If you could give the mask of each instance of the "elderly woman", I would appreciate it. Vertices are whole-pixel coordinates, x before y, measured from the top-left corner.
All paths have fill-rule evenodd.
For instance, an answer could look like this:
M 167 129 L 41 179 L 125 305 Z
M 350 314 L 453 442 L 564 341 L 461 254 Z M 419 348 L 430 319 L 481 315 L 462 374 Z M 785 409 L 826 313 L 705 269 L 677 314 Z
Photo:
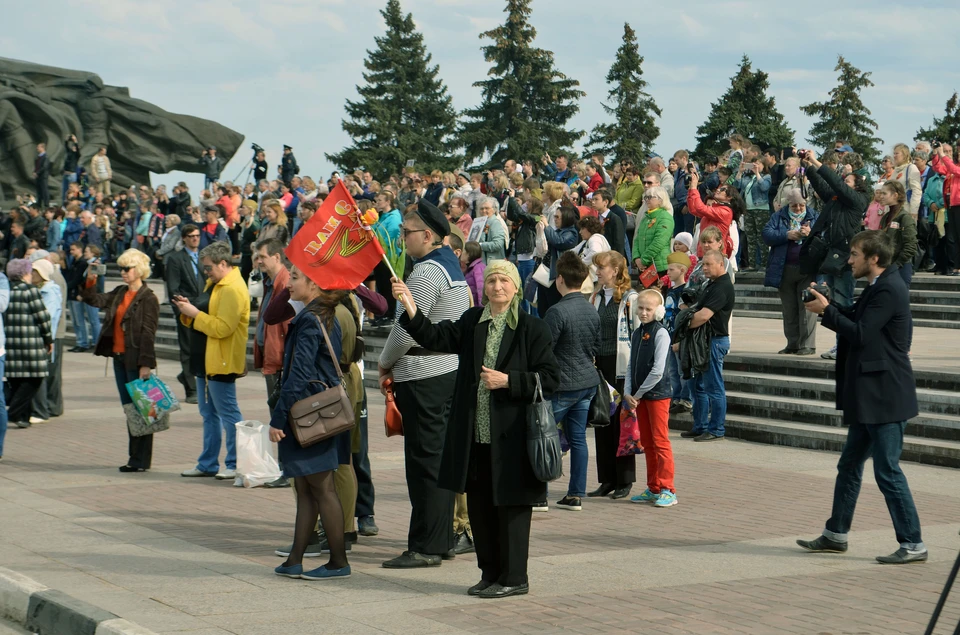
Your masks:
M 128 249 L 117 260 L 123 283 L 107 293 L 97 293 L 96 276 L 89 276 L 80 293 L 85 304 L 105 310 L 105 317 L 95 349 L 95 355 L 112 358 L 115 378 L 122 406 L 128 423 L 129 455 L 127 463 L 118 469 L 122 472 L 142 472 L 151 468 L 153 439 L 153 434 L 136 437 L 129 434 L 130 429 L 138 424 L 141 417 L 126 388 L 126 384 L 137 379 L 147 379 L 156 367 L 155 340 L 159 317 L 159 303 L 157 297 L 145 282 L 151 272 L 149 256 L 135 249 Z
M 903 185 L 906 195 L 905 206 L 913 219 L 917 219 L 919 207 L 922 199 L 921 178 L 920 170 L 911 161 L 911 151 L 908 145 L 901 143 L 895 145 L 893 156 L 894 169 L 892 179 Z
M 506 235 L 505 226 L 499 215 L 499 204 L 494 197 L 487 196 L 480 200 L 478 211 L 478 216 L 483 216 L 487 218 L 482 237 L 479 241 L 483 255 L 484 264 L 488 264 L 495 260 L 501 260 L 505 258 L 506 246 Z
M 813 282 L 814 276 L 804 272 L 800 264 L 801 245 L 810 235 L 818 216 L 806 203 L 799 191 L 792 190 L 787 198 L 789 205 L 774 213 L 763 229 L 762 237 L 770 252 L 764 282 L 765 286 L 776 287 L 780 295 L 784 334 L 788 344 L 778 354 L 811 355 L 815 353 L 817 316 L 807 311 L 801 300 L 801 292 Z
M 164 257 L 174 252 L 183 249 L 183 245 L 180 234 L 181 217 L 176 214 L 169 214 L 164 217 L 165 230 L 160 240 L 159 248 L 154 252 L 153 256 L 156 262 L 157 269 L 156 273 L 158 278 L 163 278 L 163 263 Z
M 62 363 L 57 365 L 56 355 L 62 355 L 62 346 L 57 346 L 60 341 L 57 334 L 61 327 L 64 306 L 63 292 L 57 282 L 51 282 L 54 275 L 54 264 L 47 259 L 48 253 L 39 251 L 32 255 L 32 284 L 40 289 L 41 297 L 51 319 L 51 329 L 54 335 L 55 345 L 54 349 L 48 357 L 48 372 L 32 402 L 32 410 L 34 414 L 30 419 L 31 424 L 46 422 L 51 415 L 59 416 L 62 412 L 62 395 L 60 391 Z M 47 255 L 38 258 L 41 253 Z
M 667 209 L 670 205 L 668 192 L 661 186 L 652 186 L 645 191 L 642 198 L 646 211 L 644 216 L 637 220 L 633 244 L 632 256 L 637 269 L 642 272 L 653 264 L 659 277 L 666 275 L 667 265 L 666 259 L 669 254 L 674 232 L 674 219 L 672 209 Z
M 784 178 L 779 185 L 773 201 L 774 209 L 780 210 L 787 205 L 787 196 L 790 190 L 795 189 L 802 191 L 806 189 L 806 184 L 804 176 L 800 172 L 800 157 L 788 157 L 784 163 Z
M 460 362 L 438 480 L 441 487 L 466 494 L 481 580 L 468 590 L 468 594 L 487 598 L 499 598 L 528 593 L 527 565 L 532 506 L 546 497 L 546 484 L 537 479 L 529 462 L 526 445 L 526 412 L 534 396 L 538 376 L 546 399 L 559 382 L 558 364 L 553 354 L 550 333 L 543 321 L 520 311 L 520 277 L 514 264 L 500 259 L 487 266 L 484 280 L 485 306 L 468 309 L 459 320 L 432 323 L 421 314 L 404 282 L 394 281 L 393 292 L 406 310 L 398 322 L 421 346 L 430 351 L 459 354 Z
M 334 363 L 342 363 L 343 337 L 349 325 L 351 332 L 356 333 L 355 327 L 336 318 L 337 308 L 348 292 L 323 290 L 294 266 L 290 274 L 289 292 L 291 300 L 302 303 L 305 307 L 290 323 L 284 347 L 283 380 L 270 423 L 270 440 L 278 443 L 279 457 L 285 476 L 294 478 L 297 504 L 294 542 L 286 561 L 274 570 L 277 575 L 299 579 L 316 580 L 350 576 L 351 570 L 346 554 L 343 511 L 335 486 L 335 472 L 341 464 L 350 464 L 350 433 L 346 432 L 304 448 L 298 444 L 291 430 L 289 420 L 290 410 L 297 402 L 319 392 L 315 381 L 333 387 L 342 383 Z M 324 529 L 330 558 L 327 563 L 311 571 L 303 572 L 302 559 L 317 525 L 318 515 Z
M 31 425 L 29 421 L 34 397 L 48 373 L 48 358 L 53 349 L 54 339 L 50 316 L 44 305 L 40 291 L 30 283 L 32 276 L 32 265 L 28 259 L 13 259 L 6 265 L 10 286 L 10 298 L 4 317 L 4 325 L 6 356 L 5 376 L 10 390 L 7 419 L 19 428 L 26 428 Z

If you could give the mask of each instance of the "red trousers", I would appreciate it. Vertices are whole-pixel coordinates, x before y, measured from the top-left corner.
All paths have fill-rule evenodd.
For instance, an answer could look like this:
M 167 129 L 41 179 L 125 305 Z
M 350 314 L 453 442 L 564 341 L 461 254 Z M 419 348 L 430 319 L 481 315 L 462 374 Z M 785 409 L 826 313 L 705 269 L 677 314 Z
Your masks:
M 674 461 L 668 431 L 669 408 L 671 403 L 671 399 L 651 400 L 640 399 L 637 406 L 637 412 L 640 436 L 646 462 L 647 486 L 653 494 L 665 489 L 675 493 L 674 482 Z

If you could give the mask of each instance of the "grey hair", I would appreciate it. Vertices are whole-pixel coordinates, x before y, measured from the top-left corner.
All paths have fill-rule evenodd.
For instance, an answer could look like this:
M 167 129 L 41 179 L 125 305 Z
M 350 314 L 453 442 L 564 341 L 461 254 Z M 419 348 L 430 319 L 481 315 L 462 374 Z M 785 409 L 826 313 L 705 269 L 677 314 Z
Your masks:
M 664 209 L 671 213 L 673 212 L 673 207 L 669 195 L 664 187 L 660 186 L 653 186 L 645 189 L 644 195 L 654 195 L 659 197 Z
M 479 199 L 477 207 L 480 210 L 485 204 L 489 203 L 494 207 L 495 212 L 499 212 L 500 206 L 498 201 L 494 197 L 488 196 L 484 196 Z
M 929 159 L 929 153 L 924 151 L 916 151 L 916 150 L 911 153 L 911 160 L 921 159 L 926 163 Z
M 30 274 L 33 268 L 31 261 L 27 259 L 12 259 L 7 263 L 6 270 L 8 278 L 15 280 L 22 279 Z
M 201 250 L 199 254 L 199 258 L 207 258 L 214 264 L 218 264 L 222 262 L 226 262 L 232 265 L 232 248 L 230 244 L 222 241 L 218 241 L 210 244 Z
M 653 166 L 664 167 L 665 167 L 665 164 L 662 158 L 658 157 L 654 157 L 649 161 L 649 165 Z

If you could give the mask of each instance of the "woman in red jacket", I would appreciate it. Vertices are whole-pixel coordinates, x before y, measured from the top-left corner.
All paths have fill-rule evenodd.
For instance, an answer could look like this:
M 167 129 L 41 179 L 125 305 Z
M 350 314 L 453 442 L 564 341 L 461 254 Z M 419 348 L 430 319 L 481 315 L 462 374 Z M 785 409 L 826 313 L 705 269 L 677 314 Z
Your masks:
M 700 218 L 701 232 L 708 227 L 714 226 L 720 231 L 723 238 L 724 254 L 728 259 L 732 256 L 734 246 L 730 234 L 730 227 L 733 222 L 735 208 L 741 215 L 745 208 L 743 201 L 734 186 L 724 184 L 718 187 L 713 196 L 714 205 L 709 206 L 704 203 L 697 188 L 699 184 L 699 173 L 695 172 L 690 175 L 691 181 L 688 190 L 687 206 L 689 213 Z M 698 259 L 703 257 L 702 247 L 698 246 Z
M 931 165 L 933 170 L 945 177 L 943 185 L 943 195 L 944 203 L 947 208 L 945 231 L 945 259 L 946 275 L 953 276 L 960 276 L 960 167 L 950 156 L 950 145 L 944 144 L 935 149 Z

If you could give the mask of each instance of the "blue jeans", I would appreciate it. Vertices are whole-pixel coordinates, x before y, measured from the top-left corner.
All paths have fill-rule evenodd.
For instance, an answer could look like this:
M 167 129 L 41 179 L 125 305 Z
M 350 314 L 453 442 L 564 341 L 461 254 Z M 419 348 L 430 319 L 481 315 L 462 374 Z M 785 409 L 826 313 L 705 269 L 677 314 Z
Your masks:
M 679 358 L 679 353 L 671 350 L 668 356 L 667 372 L 672 390 L 672 399 L 674 403 L 681 400 L 686 401 L 692 401 L 690 380 L 684 380 L 681 375 L 681 370 Z
M 586 429 L 590 403 L 596 392 L 596 387 L 587 389 L 570 391 L 558 391 L 553 394 L 552 403 L 554 417 L 558 424 L 562 422 L 565 434 L 570 446 L 571 462 L 570 469 L 571 473 L 567 496 L 576 497 L 582 497 L 586 495 L 586 473 L 589 457 L 589 453 L 586 441 Z
M 63 175 L 62 182 L 61 201 L 65 203 L 66 193 L 70 183 L 77 183 L 77 176 L 76 171 L 72 173 L 66 174 Z
M 838 304 L 841 308 L 848 308 L 853 305 L 855 282 L 852 272 L 848 267 L 841 276 L 823 275 L 822 280 L 830 288 L 832 296 L 832 300 Z
M 100 321 L 99 312 L 97 308 L 79 301 L 71 300 L 70 305 L 72 319 L 77 346 L 85 348 L 96 345 L 99 338 L 101 328 Z M 89 333 L 87 328 L 89 323 Z
M 198 460 L 197 469 L 203 472 L 214 473 L 219 471 L 219 457 L 223 436 L 226 436 L 226 453 L 225 466 L 227 470 L 236 470 L 236 423 L 244 419 L 239 410 L 236 393 L 236 384 L 230 382 L 208 381 L 203 377 L 197 377 L 196 381 L 199 410 L 203 420 L 203 450 Z
M 4 443 L 8 425 L 8 416 L 4 393 L 1 385 L 0 388 L 0 457 L 3 457 Z M 5 355 L 0 355 L 0 381 L 3 377 L 5 368 Z
M 522 285 L 526 284 L 529 277 L 535 270 L 536 260 L 533 259 L 529 260 L 517 260 L 516 264 Z M 521 310 L 538 318 L 538 313 L 535 307 L 527 300 L 523 300 L 520 305 Z M 523 289 L 520 289 L 521 295 L 523 297 Z
M 923 549 L 919 517 L 906 479 L 899 465 L 906 422 L 883 424 L 854 424 L 849 427 L 846 442 L 838 463 L 838 475 L 835 486 L 831 518 L 827 521 L 824 536 L 840 542 L 846 542 L 862 482 L 863 469 L 866 459 L 872 457 L 876 482 L 884 497 L 893 523 L 897 539 L 901 546 L 911 549 Z
M 694 432 L 701 433 L 707 432 L 721 438 L 725 433 L 725 420 L 727 405 L 724 380 L 722 372 L 724 359 L 730 349 L 730 341 L 728 336 L 712 338 L 710 343 L 711 351 L 710 363 L 702 374 L 695 375 L 693 379 L 693 398 Z

